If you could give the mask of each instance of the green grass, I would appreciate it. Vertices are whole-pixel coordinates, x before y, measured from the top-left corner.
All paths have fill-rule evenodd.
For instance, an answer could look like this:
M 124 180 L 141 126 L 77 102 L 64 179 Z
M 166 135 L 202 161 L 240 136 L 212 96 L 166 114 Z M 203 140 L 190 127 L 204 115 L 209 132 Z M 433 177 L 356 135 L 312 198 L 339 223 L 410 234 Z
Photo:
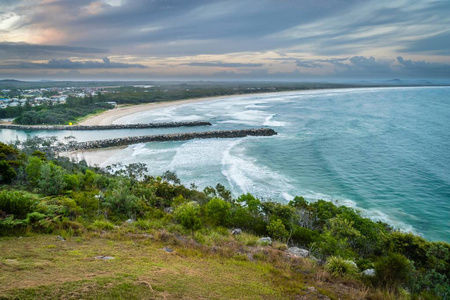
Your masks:
M 158 239 L 166 234 L 144 235 L 133 233 L 105 232 L 89 232 L 80 237 L 69 238 L 64 242 L 51 235 L 39 235 L 20 238 L 14 237 L 0 238 L 0 299 L 58 299 L 62 298 L 87 299 L 150 299 L 154 298 L 179 299 L 288 299 L 304 294 L 306 286 L 312 284 L 299 273 L 292 270 L 290 263 L 280 262 L 276 263 L 262 257 L 275 257 L 271 251 L 257 259 L 250 260 L 237 251 L 241 244 L 231 244 L 232 236 L 227 250 L 217 252 L 205 245 L 176 242 L 172 239 Z M 99 256 L 114 256 L 111 260 L 96 259 Z M 170 253 L 161 249 L 167 245 L 175 251 Z M 341 299 L 347 298 L 341 294 Z

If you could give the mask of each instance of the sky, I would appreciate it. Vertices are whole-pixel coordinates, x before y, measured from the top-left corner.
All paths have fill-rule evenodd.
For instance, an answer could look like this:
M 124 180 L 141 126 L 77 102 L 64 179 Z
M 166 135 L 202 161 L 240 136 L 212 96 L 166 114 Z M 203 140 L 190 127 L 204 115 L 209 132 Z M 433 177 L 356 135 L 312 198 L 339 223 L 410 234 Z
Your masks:
M 0 79 L 38 80 L 42 79 L 63 80 L 269 80 L 306 81 L 355 79 L 450 79 L 450 0 L 444 0 L 207 0 L 0 0 Z

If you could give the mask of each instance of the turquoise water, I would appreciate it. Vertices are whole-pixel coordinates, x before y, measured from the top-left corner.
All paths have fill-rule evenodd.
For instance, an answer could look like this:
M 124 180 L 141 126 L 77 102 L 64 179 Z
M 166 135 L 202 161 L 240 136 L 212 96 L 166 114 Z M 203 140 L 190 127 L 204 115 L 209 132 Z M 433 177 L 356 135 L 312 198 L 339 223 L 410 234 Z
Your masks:
M 196 183 L 200 188 L 220 182 L 230 188 L 235 195 L 250 192 L 262 198 L 284 202 L 296 195 L 302 195 L 311 200 L 322 199 L 331 200 L 360 209 L 364 215 L 387 222 L 403 230 L 412 231 L 432 240 L 450 241 L 450 87 L 431 88 L 414 88 L 350 89 L 295 92 L 235 97 L 144 112 L 120 119 L 116 123 L 168 121 L 207 120 L 214 124 L 212 128 L 198 128 L 157 130 L 153 129 L 98 132 L 54 132 L 57 136 L 73 135 L 82 140 L 119 136 L 200 130 L 213 130 L 258 127 L 271 127 L 278 131 L 278 136 L 224 140 L 196 140 L 184 142 L 170 142 L 133 145 L 111 157 L 103 164 L 141 162 L 147 163 L 152 174 L 160 174 L 166 170 L 174 170 L 185 184 Z M 0 139 L 8 141 L 17 138 L 22 138 L 26 133 L 0 129 Z M 31 133 L 41 135 L 48 133 Z

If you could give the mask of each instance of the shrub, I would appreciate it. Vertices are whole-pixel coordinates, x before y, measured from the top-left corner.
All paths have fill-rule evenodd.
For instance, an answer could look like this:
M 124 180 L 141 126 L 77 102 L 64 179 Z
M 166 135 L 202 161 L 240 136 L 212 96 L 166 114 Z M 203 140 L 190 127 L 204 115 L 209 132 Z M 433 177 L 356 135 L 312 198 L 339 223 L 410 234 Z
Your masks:
M 201 220 L 199 216 L 200 214 L 200 209 L 199 205 L 195 202 L 189 202 L 183 204 L 176 208 L 174 212 L 175 219 L 179 222 L 180 222 L 183 227 L 187 229 L 199 229 L 201 226 Z
M 28 162 L 25 169 L 27 176 L 27 180 L 34 186 L 38 184 L 40 177 L 41 167 L 43 163 L 41 159 L 38 157 L 32 156 L 28 158 Z
M 340 257 L 333 256 L 328 259 L 326 264 L 325 266 L 326 270 L 334 276 L 336 277 L 351 276 L 355 275 L 358 273 L 358 269 L 356 264 L 352 261 L 346 260 Z
M 235 236 L 235 239 L 241 243 L 246 246 L 253 246 L 257 245 L 259 239 L 257 236 L 243 232 L 243 233 L 240 234 Z
M 389 253 L 388 255 L 382 258 L 375 263 L 376 278 L 379 285 L 383 286 L 389 289 L 395 289 L 402 284 L 407 283 L 410 278 L 410 274 L 414 271 L 411 263 L 405 256 L 395 253 Z
M 251 213 L 256 213 L 259 211 L 261 203 L 259 199 L 255 198 L 254 196 L 249 193 L 242 195 L 236 199 L 237 202 L 245 204 L 248 209 Z
M 393 232 L 388 236 L 389 250 L 393 252 L 402 254 L 406 256 L 406 258 L 415 262 L 416 266 L 421 267 L 425 266 L 427 261 L 427 241 L 420 237 L 411 233 Z
M 224 200 L 217 198 L 213 198 L 204 206 L 205 214 L 207 221 L 211 224 L 216 226 L 220 225 L 222 226 L 226 225 L 230 214 L 230 210 L 231 206 L 230 203 L 229 203 Z
M 61 228 L 71 233 L 69 234 L 72 235 L 77 235 L 81 234 L 84 230 L 84 228 L 83 224 L 79 223 L 80 222 L 73 221 L 66 219 L 64 219 L 61 223 Z
M 109 186 L 102 206 L 108 210 L 113 212 L 119 215 L 121 214 L 126 215 L 129 217 L 134 218 L 139 210 L 141 202 L 139 198 L 130 192 L 130 182 L 124 179 L 120 179 L 112 182 Z
M 0 210 L 8 214 L 14 215 L 15 219 L 25 219 L 28 213 L 32 212 L 33 207 L 36 203 L 36 200 L 27 195 L 25 195 L 19 192 L 1 191 L 0 194 Z
M 77 174 L 65 174 L 64 177 L 64 182 L 68 190 L 78 191 L 80 184 L 80 176 Z
M 95 220 L 90 227 L 93 229 L 100 230 L 113 230 L 114 228 L 114 224 L 106 220 Z
M 447 276 L 437 272 L 433 268 L 433 270 L 427 272 L 424 276 L 420 278 L 416 284 L 416 292 L 425 291 L 430 291 L 437 295 L 442 299 L 446 299 L 446 296 L 450 296 L 450 282 Z
M 356 256 L 356 255 L 349 246 L 346 238 L 340 238 L 335 235 L 330 231 L 327 230 L 318 237 L 318 241 L 313 244 L 317 252 L 318 253 L 314 253 L 322 257 L 333 256 L 338 256 L 346 258 L 352 258 Z
M 300 244 L 307 246 L 309 246 L 309 245 L 317 240 L 319 235 L 318 232 L 307 228 L 294 225 L 293 228 L 291 238 L 295 243 Z
M 145 220 L 139 219 L 133 223 L 133 226 L 139 229 L 144 230 L 148 230 L 152 228 L 152 222 L 148 220 Z
M 51 163 L 46 163 L 41 166 L 40 171 L 40 179 L 38 184 L 40 189 L 43 194 L 48 195 L 56 195 L 62 192 L 62 191 L 66 185 L 64 181 L 64 170 L 60 167 L 50 162 Z
M 267 227 L 267 230 L 271 236 L 272 237 L 281 241 L 285 241 L 289 236 L 289 232 L 286 229 L 283 223 L 280 219 L 275 219 L 277 220 L 272 220 Z
M 0 160 L 0 183 L 10 183 L 16 178 L 17 174 L 13 168 L 4 160 Z
M 267 224 L 262 218 L 257 215 L 252 214 L 246 207 L 233 206 L 231 211 L 231 215 L 230 219 L 229 226 L 237 228 L 245 229 L 259 235 L 267 235 L 267 229 L 266 231 Z

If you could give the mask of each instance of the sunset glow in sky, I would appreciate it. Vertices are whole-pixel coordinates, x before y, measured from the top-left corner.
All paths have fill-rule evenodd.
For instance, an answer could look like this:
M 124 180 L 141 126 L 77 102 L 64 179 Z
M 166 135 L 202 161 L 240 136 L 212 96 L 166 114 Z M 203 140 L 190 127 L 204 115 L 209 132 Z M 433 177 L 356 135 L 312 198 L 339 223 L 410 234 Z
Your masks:
M 234 1 L 188 0 L 0 0 L 0 78 L 78 80 L 106 79 L 125 80 L 147 79 L 273 80 L 363 79 L 415 78 L 420 79 L 450 79 L 450 0 L 375 0 L 244 0 Z

